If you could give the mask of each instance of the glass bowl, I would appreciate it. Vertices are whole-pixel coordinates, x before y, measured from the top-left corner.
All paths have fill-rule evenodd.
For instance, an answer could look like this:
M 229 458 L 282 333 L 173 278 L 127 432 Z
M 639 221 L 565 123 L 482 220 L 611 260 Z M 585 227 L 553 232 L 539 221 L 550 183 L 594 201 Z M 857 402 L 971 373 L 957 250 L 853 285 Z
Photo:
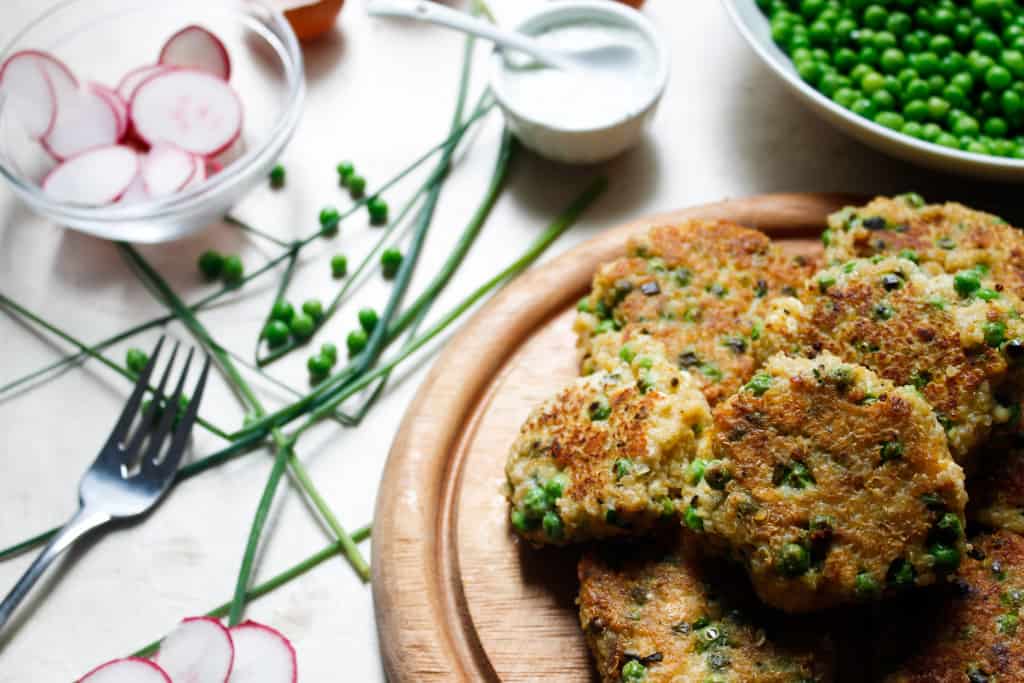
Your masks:
M 188 24 L 199 24 L 216 34 L 228 49 L 232 65 L 230 82 L 243 103 L 243 129 L 223 169 L 194 187 L 170 196 L 130 203 L 101 206 L 86 206 L 59 202 L 43 193 L 38 182 L 55 164 L 36 141 L 31 140 L 12 112 L 0 102 L 0 172 L 17 196 L 37 212 L 59 224 L 104 238 L 144 243 L 176 239 L 216 221 L 254 185 L 266 181 L 268 173 L 292 135 L 300 117 L 305 91 L 302 56 L 294 33 L 282 14 L 250 0 L 84 0 L 66 0 L 29 23 L 0 53 L 0 64 L 18 50 L 35 49 L 49 52 L 71 67 L 81 81 L 96 81 L 114 86 L 130 69 L 155 62 L 164 40 Z

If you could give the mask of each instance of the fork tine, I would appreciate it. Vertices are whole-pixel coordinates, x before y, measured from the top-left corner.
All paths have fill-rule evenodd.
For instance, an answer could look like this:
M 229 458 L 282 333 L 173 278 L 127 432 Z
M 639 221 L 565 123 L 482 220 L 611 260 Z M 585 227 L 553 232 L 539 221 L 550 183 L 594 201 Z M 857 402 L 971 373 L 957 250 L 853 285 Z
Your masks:
M 180 342 L 176 342 L 172 350 L 171 355 L 152 400 L 144 415 L 141 423 L 132 438 L 131 442 L 124 451 L 124 457 L 126 462 L 133 460 L 146 435 L 153 423 L 154 417 L 160 409 L 160 405 L 164 400 L 164 390 L 176 360 L 176 356 L 179 350 Z
M 139 375 L 132 393 L 109 438 L 110 444 L 117 444 L 123 440 L 137 413 L 139 405 L 146 390 L 152 372 L 165 340 L 165 334 L 161 336 L 146 366 Z
M 166 474 L 172 474 L 177 470 L 184 453 L 187 440 L 197 418 L 199 406 L 204 390 L 211 363 L 210 356 L 206 355 L 200 376 L 188 405 L 173 433 L 172 440 L 164 459 L 160 464 L 152 463 L 149 465 L 157 468 Z
M 194 354 L 195 348 L 190 348 L 182 371 L 177 384 L 174 394 L 167 400 L 165 408 L 156 431 L 151 433 L 148 447 L 142 461 L 143 473 L 146 473 L 147 468 L 151 467 L 160 451 L 164 441 L 172 426 L 174 421 L 178 414 L 184 386 Z

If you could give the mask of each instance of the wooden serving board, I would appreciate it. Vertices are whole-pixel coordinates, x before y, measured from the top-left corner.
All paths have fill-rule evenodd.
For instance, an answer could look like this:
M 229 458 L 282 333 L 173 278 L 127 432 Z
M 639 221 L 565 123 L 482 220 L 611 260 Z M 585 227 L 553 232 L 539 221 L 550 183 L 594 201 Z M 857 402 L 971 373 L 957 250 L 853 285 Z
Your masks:
M 586 293 L 597 265 L 623 254 L 628 237 L 653 225 L 690 217 L 728 219 L 766 232 L 794 253 L 814 253 L 827 214 L 859 198 L 844 195 L 776 194 L 727 201 L 646 218 L 608 231 L 548 263 L 519 277 L 481 309 L 447 345 L 407 412 L 391 450 L 377 498 L 373 547 L 373 593 L 385 671 L 393 683 L 422 683 L 428 681 L 596 681 L 575 612 L 577 549 L 534 550 L 510 533 L 502 490 L 507 450 L 531 408 L 577 375 L 572 324 L 577 300 Z

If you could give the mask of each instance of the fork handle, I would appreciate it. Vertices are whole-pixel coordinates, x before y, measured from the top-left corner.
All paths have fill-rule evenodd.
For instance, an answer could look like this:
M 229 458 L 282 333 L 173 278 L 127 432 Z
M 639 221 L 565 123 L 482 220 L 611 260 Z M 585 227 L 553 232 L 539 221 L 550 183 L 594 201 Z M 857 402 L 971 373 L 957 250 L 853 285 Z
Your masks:
M 90 531 L 110 521 L 110 515 L 93 511 L 87 511 L 83 506 L 76 513 L 54 536 L 29 567 L 0 605 L 0 630 L 6 624 L 17 607 L 50 564 L 75 542 Z

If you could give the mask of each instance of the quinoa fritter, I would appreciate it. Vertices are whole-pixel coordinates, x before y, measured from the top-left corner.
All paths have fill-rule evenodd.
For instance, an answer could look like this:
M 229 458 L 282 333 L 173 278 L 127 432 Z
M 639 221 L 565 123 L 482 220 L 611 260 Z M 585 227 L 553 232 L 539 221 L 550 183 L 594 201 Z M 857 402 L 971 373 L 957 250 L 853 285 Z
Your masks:
M 966 497 L 963 472 L 950 456 L 943 432 L 931 409 L 913 388 L 897 387 L 864 368 L 824 352 L 813 360 L 774 356 L 747 386 L 714 409 L 714 461 L 706 463 L 695 496 L 684 512 L 684 524 L 703 542 L 719 546 L 744 565 L 761 600 L 786 612 L 805 612 L 858 601 L 865 602 L 906 587 L 929 584 L 956 569 L 965 548 L 962 529 Z
M 733 392 L 753 374 L 757 363 L 754 350 L 761 336 L 761 310 L 765 302 L 777 296 L 794 293 L 814 268 L 804 259 L 787 256 L 764 234 L 730 222 L 690 220 L 679 224 L 655 227 L 628 242 L 627 256 L 602 265 L 595 274 L 591 293 L 581 301 L 575 326 L 582 372 L 608 368 L 622 345 L 647 334 L 663 344 L 670 360 L 690 372 L 701 382 L 705 395 L 712 405 Z
M 694 380 L 684 372 L 667 363 L 660 353 L 645 353 L 626 346 L 621 364 L 613 371 L 596 373 L 577 380 L 532 411 L 513 446 L 506 467 L 511 527 L 533 543 L 559 545 L 580 540 L 644 533 L 657 525 L 675 521 L 689 462 L 705 456 L 710 444 L 710 409 Z
M 883 613 L 877 646 L 881 654 L 880 662 L 881 674 L 875 678 L 886 683 L 1010 683 L 1024 680 L 1024 629 L 1019 625 L 1024 616 L 1024 537 L 1005 531 L 971 539 L 974 548 L 964 561 L 953 584 L 935 594 L 924 596 L 901 609 Z
M 1020 534 L 1024 534 L 1024 450 L 1017 448 L 985 453 L 979 474 L 969 481 L 968 489 L 970 498 L 967 513 L 970 520 L 994 529 L 1004 529 Z
M 914 385 L 933 408 L 947 432 L 951 453 L 963 464 L 990 433 L 994 424 L 1007 420 L 1011 413 L 996 400 L 1011 380 L 1012 365 L 1024 355 L 1024 322 L 1019 318 L 1024 306 L 1012 292 L 999 291 L 984 269 L 970 269 L 951 275 L 930 276 L 908 259 L 891 257 L 879 259 L 855 259 L 824 270 L 805 284 L 800 302 L 786 302 L 787 316 L 783 325 L 770 313 L 766 330 L 767 346 L 810 357 L 822 349 L 869 368 L 898 385 Z
M 864 207 L 847 207 L 829 217 L 827 230 L 823 235 L 826 263 L 841 262 L 854 258 L 878 255 L 911 255 L 931 272 L 944 272 L 950 274 L 982 264 L 988 266 L 995 281 L 1024 298 L 1024 234 L 997 216 L 970 209 L 960 204 L 926 205 L 919 195 L 909 194 L 894 198 L 877 198 Z
M 757 605 L 745 581 L 720 565 L 698 557 L 678 544 L 647 545 L 640 547 L 612 548 L 583 555 L 577 569 L 581 583 L 579 598 L 580 622 L 603 682 L 608 683 L 673 683 L 685 681 L 727 683 L 805 683 L 833 681 L 834 656 L 826 639 L 793 625 L 792 617 L 784 618 Z

